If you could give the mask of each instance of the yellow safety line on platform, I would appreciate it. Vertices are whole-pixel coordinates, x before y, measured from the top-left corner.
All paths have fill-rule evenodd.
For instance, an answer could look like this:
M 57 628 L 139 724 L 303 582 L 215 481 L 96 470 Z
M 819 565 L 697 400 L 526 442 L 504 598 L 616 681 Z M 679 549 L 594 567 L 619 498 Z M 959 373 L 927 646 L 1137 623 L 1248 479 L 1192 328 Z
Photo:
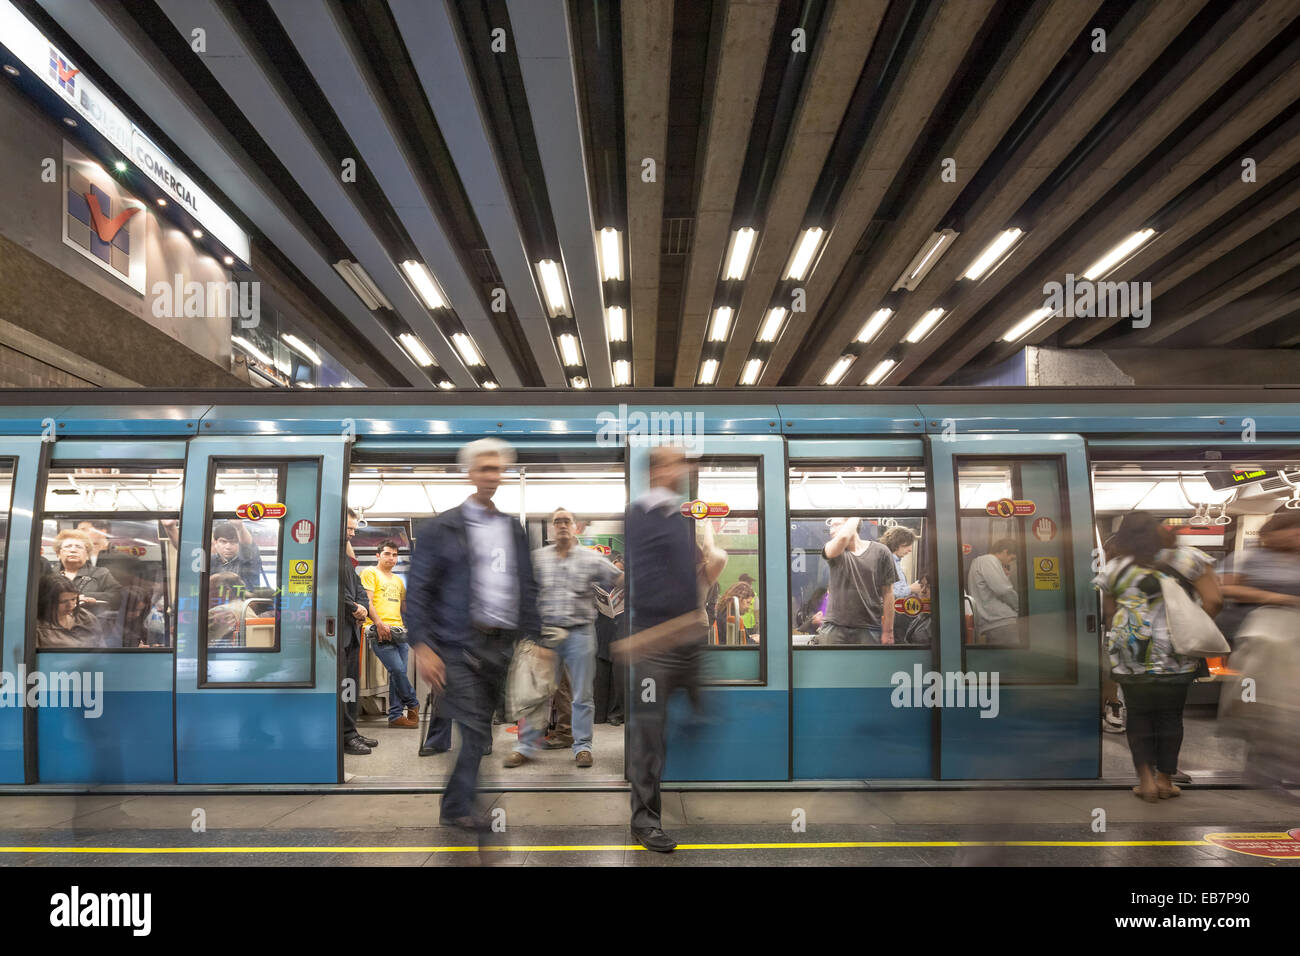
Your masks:
M 412 846 L 237 846 L 213 847 L 0 847 L 0 853 L 84 854 L 88 853 L 147 854 L 388 853 L 533 852 L 583 852 L 645 850 L 640 844 L 628 845 Z M 908 841 L 680 844 L 677 850 L 715 850 L 873 848 L 1069 847 L 1107 848 L 1111 847 L 1206 846 L 1215 845 L 1203 840 L 1154 841 Z

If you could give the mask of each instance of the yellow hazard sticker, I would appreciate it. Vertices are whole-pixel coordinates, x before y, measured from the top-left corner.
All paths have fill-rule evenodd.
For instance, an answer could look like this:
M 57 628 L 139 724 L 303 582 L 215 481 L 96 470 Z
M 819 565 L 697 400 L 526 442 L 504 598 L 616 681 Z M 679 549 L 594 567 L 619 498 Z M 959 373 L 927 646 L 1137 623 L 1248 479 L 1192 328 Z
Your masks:
M 294 559 L 290 563 L 287 589 L 289 593 L 312 593 L 314 584 L 314 561 L 306 559 Z
M 1034 590 L 1060 591 L 1061 585 L 1059 559 L 1054 557 L 1038 557 L 1033 559 L 1034 581 Z

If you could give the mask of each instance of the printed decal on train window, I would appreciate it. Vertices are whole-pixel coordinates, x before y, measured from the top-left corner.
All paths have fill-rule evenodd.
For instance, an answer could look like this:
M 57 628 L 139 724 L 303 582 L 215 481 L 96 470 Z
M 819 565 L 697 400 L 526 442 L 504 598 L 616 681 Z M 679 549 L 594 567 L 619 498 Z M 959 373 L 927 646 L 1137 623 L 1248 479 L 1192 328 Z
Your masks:
M 313 561 L 308 559 L 296 559 L 291 562 L 287 588 L 289 593 L 312 593 L 314 577 L 313 572 Z
M 895 609 L 897 613 L 902 613 L 910 616 L 914 616 L 918 614 L 930 612 L 930 604 L 929 600 L 923 600 L 914 596 L 896 599 L 894 603 Z
M 692 501 L 684 502 L 681 507 L 681 514 L 700 520 L 713 517 L 726 517 L 730 510 L 728 505 L 724 503 L 702 501 L 697 499 Z
M 1020 517 L 1032 515 L 1036 512 L 1036 504 L 1031 500 L 1026 500 L 1003 498 L 988 502 L 986 510 L 989 515 L 1007 518 L 1012 517 Z
M 1034 561 L 1034 590 L 1042 590 L 1059 591 L 1061 587 L 1059 560 L 1054 557 L 1036 557 Z
M 309 543 L 314 539 L 315 529 L 313 522 L 307 519 L 301 519 L 292 526 L 291 534 L 296 543 L 305 544 Z
M 263 518 L 280 518 L 284 516 L 287 510 L 285 505 L 281 503 L 273 503 L 267 504 L 257 501 L 239 505 L 235 511 L 237 517 L 248 520 L 257 521 Z
M 1056 523 L 1049 517 L 1044 516 L 1037 519 L 1032 525 L 1032 532 L 1035 538 L 1039 541 L 1045 543 L 1049 542 L 1055 539 L 1058 530 Z

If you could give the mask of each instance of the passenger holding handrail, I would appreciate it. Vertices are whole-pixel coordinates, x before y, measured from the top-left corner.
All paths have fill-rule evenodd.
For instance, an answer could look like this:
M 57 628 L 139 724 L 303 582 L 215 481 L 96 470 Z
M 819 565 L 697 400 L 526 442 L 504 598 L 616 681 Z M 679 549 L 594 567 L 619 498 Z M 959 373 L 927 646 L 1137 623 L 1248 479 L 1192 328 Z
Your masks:
M 832 537 L 823 548 L 830 574 L 829 604 L 816 640 L 819 644 L 840 645 L 851 644 L 894 645 L 894 585 L 898 579 L 894 558 L 889 549 L 878 541 L 865 541 L 858 535 L 859 517 L 849 517 L 832 524 Z
M 250 589 L 260 587 L 264 574 L 261 555 L 250 533 L 241 521 L 222 521 L 213 528 L 210 568 L 212 573 L 232 573 L 238 575 L 246 587 Z

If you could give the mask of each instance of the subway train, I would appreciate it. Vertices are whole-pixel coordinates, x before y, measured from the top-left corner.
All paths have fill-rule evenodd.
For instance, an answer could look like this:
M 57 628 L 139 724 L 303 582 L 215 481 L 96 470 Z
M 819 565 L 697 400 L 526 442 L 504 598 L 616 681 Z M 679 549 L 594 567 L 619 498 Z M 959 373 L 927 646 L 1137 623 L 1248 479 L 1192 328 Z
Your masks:
M 698 709 L 673 701 L 667 781 L 760 787 L 996 785 L 1008 781 L 1088 781 L 1129 774 L 1123 738 L 1103 733 L 1104 628 L 1094 579 L 1107 539 L 1128 511 L 1147 510 L 1217 560 L 1257 546 L 1259 526 L 1276 510 L 1300 508 L 1300 387 L 1088 389 L 1072 388 L 692 390 L 428 392 L 11 390 L 0 394 L 0 576 L 3 627 L 0 699 L 0 782 L 8 791 L 55 786 L 317 785 L 437 788 L 448 769 L 447 755 L 418 756 L 423 731 L 389 729 L 382 716 L 387 680 L 368 650 L 358 691 L 383 743 L 369 756 L 342 756 L 338 669 L 345 507 L 361 516 L 354 552 L 364 568 L 382 540 L 398 541 L 403 576 L 422 520 L 462 501 L 470 492 L 455 453 L 473 438 L 500 436 L 518 451 L 495 502 L 524 523 L 535 548 L 549 542 L 551 512 L 564 507 L 578 518 L 582 545 L 619 557 L 625 503 L 647 490 L 648 449 L 661 440 L 683 444 L 694 463 L 686 508 L 729 555 L 719 592 L 752 581 L 752 597 L 718 601 L 704 652 L 705 680 Z M 822 547 L 848 516 L 869 540 L 906 527 L 892 644 L 844 646 L 817 642 L 828 578 Z M 1231 780 L 1241 755 L 1216 729 L 1214 703 L 1230 657 L 1199 681 L 1191 699 L 1184 764 L 1194 779 Z M 514 777 L 495 759 L 483 764 L 488 787 L 621 787 L 624 725 L 598 726 L 598 767 L 584 772 L 563 759 Z M 1019 596 L 1014 626 L 980 633 L 967 584 L 972 563 L 1005 540 L 1015 545 L 1006 571 Z M 85 577 L 78 629 L 65 627 L 55 580 Z M 512 728 L 504 721 L 493 730 L 504 754 Z

